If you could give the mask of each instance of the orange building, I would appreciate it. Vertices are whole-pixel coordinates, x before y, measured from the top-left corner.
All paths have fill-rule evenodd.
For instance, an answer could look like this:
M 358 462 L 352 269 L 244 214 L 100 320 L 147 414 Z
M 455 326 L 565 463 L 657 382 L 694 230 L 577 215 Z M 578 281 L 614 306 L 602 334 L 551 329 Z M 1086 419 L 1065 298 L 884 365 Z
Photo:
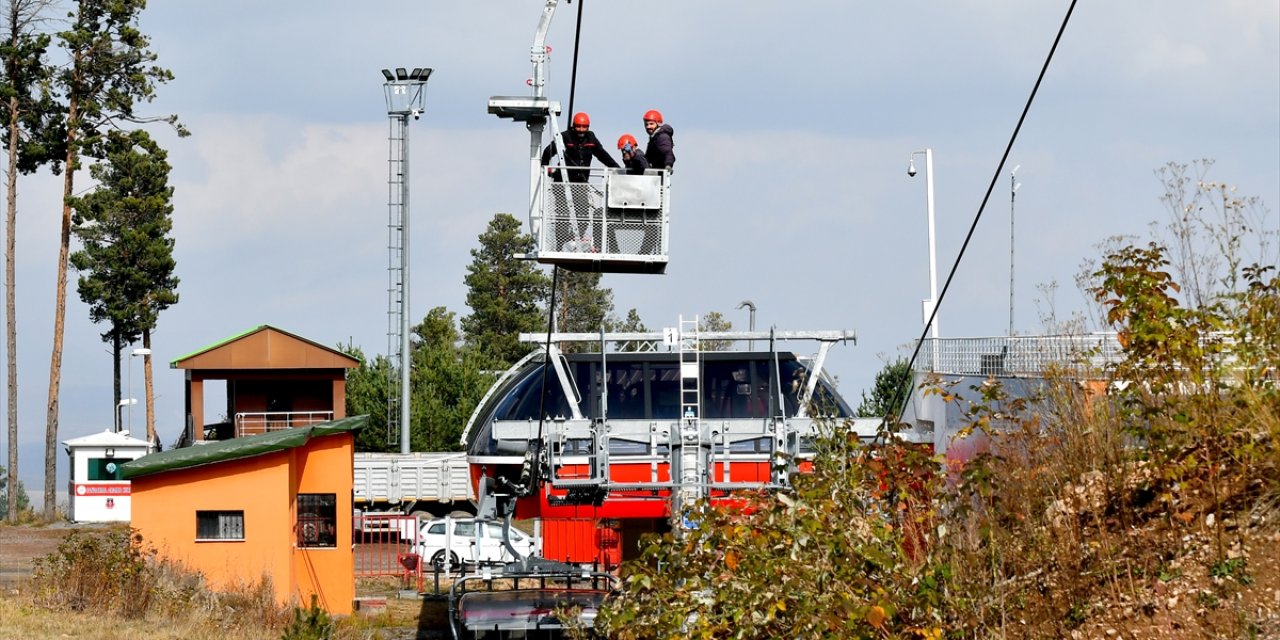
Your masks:
M 166 451 L 145 456 L 122 466 L 123 477 L 132 481 L 132 526 L 162 555 L 203 573 L 212 589 L 226 589 L 270 577 L 279 603 L 308 606 L 314 593 L 320 607 L 333 614 L 350 614 L 354 603 L 354 559 L 351 535 L 354 433 L 368 422 L 365 415 Z

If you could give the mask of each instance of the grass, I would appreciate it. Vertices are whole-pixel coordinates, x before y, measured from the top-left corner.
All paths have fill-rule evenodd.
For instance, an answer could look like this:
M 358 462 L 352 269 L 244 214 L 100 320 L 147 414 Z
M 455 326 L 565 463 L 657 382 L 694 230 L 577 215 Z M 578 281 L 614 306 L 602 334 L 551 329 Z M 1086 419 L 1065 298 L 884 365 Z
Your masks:
M 399 591 L 398 580 L 359 581 L 356 591 L 362 596 L 387 596 L 386 609 L 374 614 L 359 614 L 333 619 L 307 608 L 282 607 L 275 602 L 270 580 L 267 576 L 229 591 L 210 591 L 200 575 L 157 556 L 136 533 L 122 527 L 69 532 L 54 552 L 34 561 L 34 575 L 6 594 L 0 594 L 0 638 L 77 638 L 147 640 L 214 638 L 221 640 L 294 639 L 369 640 L 402 638 L 421 629 L 447 631 L 446 607 L 439 602 L 387 597 Z

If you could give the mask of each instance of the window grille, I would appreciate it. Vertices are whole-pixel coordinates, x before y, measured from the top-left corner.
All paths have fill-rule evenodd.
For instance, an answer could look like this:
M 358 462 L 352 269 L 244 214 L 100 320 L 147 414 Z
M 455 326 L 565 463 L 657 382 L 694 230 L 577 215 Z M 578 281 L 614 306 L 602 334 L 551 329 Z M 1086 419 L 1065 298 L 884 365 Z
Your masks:
M 297 547 L 335 547 L 337 542 L 336 537 L 336 494 L 297 494 Z
M 197 511 L 197 540 L 244 540 L 244 511 Z

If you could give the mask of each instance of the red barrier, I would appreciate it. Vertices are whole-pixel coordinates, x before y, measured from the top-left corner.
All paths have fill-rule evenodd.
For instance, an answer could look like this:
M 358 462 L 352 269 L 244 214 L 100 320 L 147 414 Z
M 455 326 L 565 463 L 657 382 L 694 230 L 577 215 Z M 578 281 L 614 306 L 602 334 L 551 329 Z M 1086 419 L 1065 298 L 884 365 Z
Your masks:
M 353 538 L 356 544 L 355 553 L 355 578 L 385 577 L 399 577 L 406 586 L 411 583 L 420 586 L 423 563 L 418 555 L 417 544 L 419 540 L 418 520 L 414 515 L 370 513 L 362 513 L 355 516 Z

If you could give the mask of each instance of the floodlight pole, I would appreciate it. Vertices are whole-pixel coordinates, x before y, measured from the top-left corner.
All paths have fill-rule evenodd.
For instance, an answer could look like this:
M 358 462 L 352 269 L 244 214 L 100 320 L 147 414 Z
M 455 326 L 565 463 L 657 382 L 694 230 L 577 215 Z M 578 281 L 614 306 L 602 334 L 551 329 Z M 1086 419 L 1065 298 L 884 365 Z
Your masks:
M 409 179 L 409 118 L 419 119 L 424 110 L 426 84 L 432 72 L 432 68 L 415 68 L 409 73 L 404 67 L 393 70 L 383 69 L 384 91 L 390 125 L 388 245 L 389 249 L 388 323 L 389 357 L 399 355 L 399 381 L 388 380 L 388 439 L 398 427 L 401 453 L 410 453 L 410 400 L 410 322 Z
M 1014 250 L 1015 246 L 1014 219 L 1016 192 L 1022 185 L 1016 181 L 1016 173 L 1020 168 L 1020 163 L 1010 172 L 1010 274 L 1009 297 L 1009 319 L 1008 336 L 1012 337 L 1014 333 L 1014 264 Z

